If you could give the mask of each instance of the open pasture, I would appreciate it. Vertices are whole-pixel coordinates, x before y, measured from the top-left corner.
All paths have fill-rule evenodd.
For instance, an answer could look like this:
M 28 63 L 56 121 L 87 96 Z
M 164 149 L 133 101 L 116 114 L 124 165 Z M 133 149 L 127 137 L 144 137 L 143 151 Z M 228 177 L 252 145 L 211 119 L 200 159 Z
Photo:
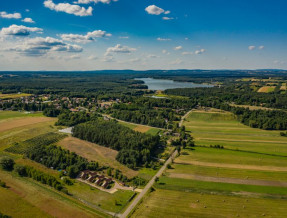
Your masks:
M 169 190 L 156 189 L 156 190 L 148 195 L 142 204 L 140 204 L 132 215 L 132 217 L 207 217 L 211 218 L 230 217 L 285 217 L 286 213 L 287 204 L 286 200 L 276 199 L 264 199 L 249 197 L 244 198 L 239 196 L 230 196 L 201 193 L 194 193 Z
M 257 91 L 263 93 L 267 93 L 274 92 L 274 91 L 276 87 L 277 86 L 264 86 L 262 87 Z
M 116 158 L 118 151 L 112 150 L 112 149 L 97 145 L 97 144 L 86 141 L 73 137 L 69 136 L 57 143 L 57 144 L 63 148 L 71 151 L 76 153 L 81 156 L 86 158 L 91 161 L 95 161 L 99 162 L 99 164 L 103 165 L 107 165 L 111 167 L 116 168 L 122 171 L 123 174 L 129 177 L 133 177 L 139 174 L 138 173 L 138 172 L 131 169 L 121 164 L 117 161 L 116 162 Z
M 250 151 L 254 152 L 287 156 L 287 138 L 280 136 L 280 131 L 270 131 L 253 128 L 244 125 L 237 121 L 234 115 L 228 112 L 217 112 L 193 111 L 186 119 L 184 123 L 186 129 L 192 132 L 192 136 L 196 139 L 195 140 L 196 145 L 210 146 L 211 145 L 222 145 L 226 148 L 238 150 Z

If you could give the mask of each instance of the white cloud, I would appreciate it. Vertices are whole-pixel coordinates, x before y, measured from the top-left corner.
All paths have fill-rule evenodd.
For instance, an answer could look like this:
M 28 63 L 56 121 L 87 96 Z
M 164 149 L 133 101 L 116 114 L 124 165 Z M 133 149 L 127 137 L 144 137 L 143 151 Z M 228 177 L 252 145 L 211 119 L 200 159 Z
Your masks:
M 31 32 L 42 32 L 43 30 L 44 29 L 33 27 L 34 28 L 23 26 L 24 25 L 17 26 L 19 25 L 12 25 L 6 28 L 2 28 L 2 30 L 0 32 L 1 35 L 7 35 L 22 36 L 26 36 L 30 35 Z
M 96 3 L 94 4 L 101 3 L 108 4 L 113 1 L 118 1 L 116 0 L 78 0 L 73 2 L 76 4 L 85 4 Z
M 182 52 L 182 55 L 193 55 L 193 52 Z
M 34 23 L 36 22 L 31 19 L 33 18 L 26 18 L 22 20 L 23 22 L 30 23 Z
M 67 58 L 70 60 L 80 59 L 82 57 L 79 55 L 72 55 Z
M 20 13 L 16 13 L 8 14 L 7 12 L 3 11 L 4 12 L 0 12 L 0 17 L 8 19 L 21 19 L 22 17 Z
M 121 36 L 118 38 L 123 39 L 129 39 L 129 36 Z
M 162 53 L 167 55 L 171 54 L 166 50 L 162 50 Z
M 175 18 L 171 17 L 164 17 L 161 19 L 166 20 L 173 20 Z
M 106 33 L 106 31 L 98 30 L 96 30 L 92 32 L 88 32 L 86 35 L 74 34 L 62 34 L 59 36 L 63 39 L 61 40 L 67 41 L 81 43 L 87 43 L 93 41 L 97 38 L 109 37 L 113 35 L 109 33 Z
M 257 48 L 260 50 L 262 50 L 266 47 L 262 45 Z
M 255 49 L 257 47 L 252 45 L 247 48 L 250 50 L 250 51 Z
M 17 45 L 14 47 L 7 49 L 7 51 L 14 51 L 24 55 L 31 56 L 40 56 L 48 53 L 49 52 L 54 52 L 52 51 L 59 52 L 82 52 L 83 48 L 77 45 L 73 45 L 65 43 L 61 40 L 50 37 L 43 38 L 41 37 L 37 37 L 35 38 L 31 38 L 26 40 L 23 44 Z
M 171 39 L 167 38 L 162 38 L 158 37 L 157 40 L 160 41 L 171 41 Z
M 140 62 L 142 60 L 139 58 L 133 58 L 133 59 L 118 61 L 117 63 L 121 64 L 132 63 Z
M 169 64 L 174 65 L 182 64 L 184 62 L 180 59 L 176 59 L 176 60 L 171 62 L 171 63 Z
M 27 12 L 30 12 L 30 10 L 28 9 L 24 10 Z
M 167 14 L 165 13 L 169 14 L 171 12 L 169 11 L 165 11 L 164 9 L 160 8 L 155 5 L 151 5 L 149 6 L 144 10 L 149 14 L 154 15 Z
M 105 56 L 109 56 L 113 54 L 111 53 L 123 53 L 128 54 L 134 51 L 136 51 L 136 49 L 135 48 L 131 48 L 127 46 L 123 46 L 119 44 L 118 44 L 114 47 L 109 47 L 106 51 L 106 52 Z
M 182 46 L 178 46 L 173 49 L 175 50 L 180 50 L 184 48 Z
M 56 4 L 52 1 L 54 0 L 45 0 L 44 3 L 44 5 L 45 7 L 58 12 L 64 12 L 70 14 L 72 14 L 78 16 L 92 16 L 93 7 L 88 7 L 87 9 L 78 5 L 74 5 L 67 3 L 62 3 Z
M 201 50 L 197 50 L 196 49 L 195 54 L 198 55 L 203 53 L 207 50 L 203 49 L 199 49 Z
M 88 60 L 97 60 L 99 58 L 93 55 L 92 55 L 88 57 Z

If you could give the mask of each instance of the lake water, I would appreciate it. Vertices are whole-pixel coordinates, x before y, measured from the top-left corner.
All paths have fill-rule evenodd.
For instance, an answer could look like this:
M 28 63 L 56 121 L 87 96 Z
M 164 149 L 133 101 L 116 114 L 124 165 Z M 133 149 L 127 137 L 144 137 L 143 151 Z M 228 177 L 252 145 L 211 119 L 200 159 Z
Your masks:
M 147 85 L 149 90 L 162 90 L 180 88 L 192 88 L 209 87 L 213 87 L 213 85 L 202 84 L 198 84 L 190 82 L 179 82 L 171 80 L 160 79 L 146 78 L 135 78 L 135 80 L 140 80 L 145 82 L 145 85 Z

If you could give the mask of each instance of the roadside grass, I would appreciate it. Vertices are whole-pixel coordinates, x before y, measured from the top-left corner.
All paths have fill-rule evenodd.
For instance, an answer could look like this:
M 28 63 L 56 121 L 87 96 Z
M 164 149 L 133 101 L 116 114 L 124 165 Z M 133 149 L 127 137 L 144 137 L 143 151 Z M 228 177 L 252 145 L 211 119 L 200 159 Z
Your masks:
M 158 182 L 155 185 L 156 188 L 171 190 L 186 192 L 209 193 L 221 193 L 227 195 L 231 195 L 235 193 L 245 192 L 256 193 L 266 195 L 271 195 L 282 196 L 287 197 L 287 188 L 281 187 L 262 186 L 250 185 L 237 184 L 225 183 L 212 182 L 198 181 L 189 179 L 175 178 L 170 178 L 165 176 L 160 178 Z
M 118 153 L 119 152 L 90 142 L 73 137 L 69 136 L 57 143 L 57 145 L 72 152 L 74 152 L 81 156 L 86 158 L 91 161 L 97 161 L 101 165 L 109 166 L 113 168 L 119 169 L 123 174 L 130 178 L 135 176 L 138 175 L 138 172 L 127 167 L 123 165 L 116 160 L 116 157 Z
M 159 134 L 161 131 L 162 133 L 162 130 L 155 128 L 151 128 L 146 132 L 144 133 L 149 134 L 155 136 Z
M 224 163 L 225 164 L 235 164 L 245 166 L 243 165 L 262 166 L 266 166 L 266 167 L 270 166 L 271 171 L 273 167 L 287 167 L 287 158 L 285 157 L 265 155 L 253 153 L 243 152 L 224 149 L 219 149 L 200 147 L 195 147 L 194 150 L 186 149 L 181 150 L 189 155 L 181 155 L 175 159 L 175 162 L 182 162 L 187 164 L 191 161 L 198 161 L 210 163 L 220 164 Z
M 241 170 L 243 169 L 232 169 L 228 168 L 212 167 L 193 165 L 172 164 L 172 169 L 169 169 L 165 172 L 170 173 L 175 173 L 188 174 L 204 176 L 219 177 L 225 177 L 232 178 L 258 180 L 279 181 L 287 181 L 287 172 L 282 172 L 266 171 L 246 170 L 248 169 Z
M 73 185 L 68 187 L 69 192 L 76 198 L 97 206 L 105 210 L 117 213 L 121 212 L 121 210 L 125 207 L 126 207 L 129 202 L 129 201 L 134 194 L 134 192 L 130 191 L 119 190 L 116 192 L 112 194 L 98 190 L 98 189 L 90 186 L 86 184 L 76 181 Z
M 153 218 L 162 217 L 200 217 L 217 218 L 228 217 L 259 217 L 263 216 L 270 217 L 286 217 L 286 212 L 287 204 L 286 200 L 276 199 L 262 199 L 247 197 L 249 198 L 244 198 L 237 196 L 229 196 L 208 194 L 190 193 L 185 193 L 177 191 L 165 190 L 157 189 L 157 190 L 149 194 L 142 203 L 138 207 L 131 217 L 155 217 Z
M 212 145 L 222 145 L 227 148 L 272 154 L 283 155 L 287 156 L 287 137 L 280 137 L 280 131 L 270 131 L 253 128 L 244 125 L 235 119 L 234 115 L 228 112 L 210 112 L 194 111 L 187 117 L 184 123 L 188 131 L 191 131 L 197 145 L 203 145 L 207 146 Z
M 139 172 L 138 176 L 147 180 L 149 180 L 155 175 L 158 170 L 154 170 L 151 168 L 141 168 L 139 171 Z
M 41 209 L 36 207 L 22 198 L 14 192 L 11 190 L 7 188 L 1 188 L 0 186 L 0 212 L 12 217 L 53 217 L 48 214 L 42 211 Z
M 24 178 L 14 175 L 16 174 L 5 172 L 0 169 L 0 176 L 2 181 L 6 182 L 7 186 L 9 186 L 9 191 L 13 191 L 14 193 L 25 201 L 29 203 L 34 207 L 39 209 L 45 213 L 53 217 L 107 217 L 107 215 L 103 214 L 95 209 L 88 207 L 81 202 L 77 200 L 72 197 L 65 194 L 57 191 L 47 186 L 28 178 Z M 28 211 L 27 217 L 31 217 Z M 0 211 L 3 211 L 1 206 Z

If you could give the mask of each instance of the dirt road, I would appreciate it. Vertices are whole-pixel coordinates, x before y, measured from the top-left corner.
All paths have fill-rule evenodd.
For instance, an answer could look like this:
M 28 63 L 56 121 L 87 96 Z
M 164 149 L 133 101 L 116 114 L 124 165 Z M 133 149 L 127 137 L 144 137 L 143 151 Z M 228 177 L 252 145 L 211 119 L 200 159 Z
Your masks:
M 123 214 L 118 217 L 122 218 L 126 218 L 130 213 L 136 206 L 144 196 L 147 193 L 154 183 L 156 178 L 161 176 L 165 169 L 166 169 L 167 165 L 171 163 L 172 161 L 176 156 L 178 152 L 177 153 L 177 149 L 165 163 L 162 167 L 156 174 L 148 183 L 143 190 L 134 200 L 129 206 Z

